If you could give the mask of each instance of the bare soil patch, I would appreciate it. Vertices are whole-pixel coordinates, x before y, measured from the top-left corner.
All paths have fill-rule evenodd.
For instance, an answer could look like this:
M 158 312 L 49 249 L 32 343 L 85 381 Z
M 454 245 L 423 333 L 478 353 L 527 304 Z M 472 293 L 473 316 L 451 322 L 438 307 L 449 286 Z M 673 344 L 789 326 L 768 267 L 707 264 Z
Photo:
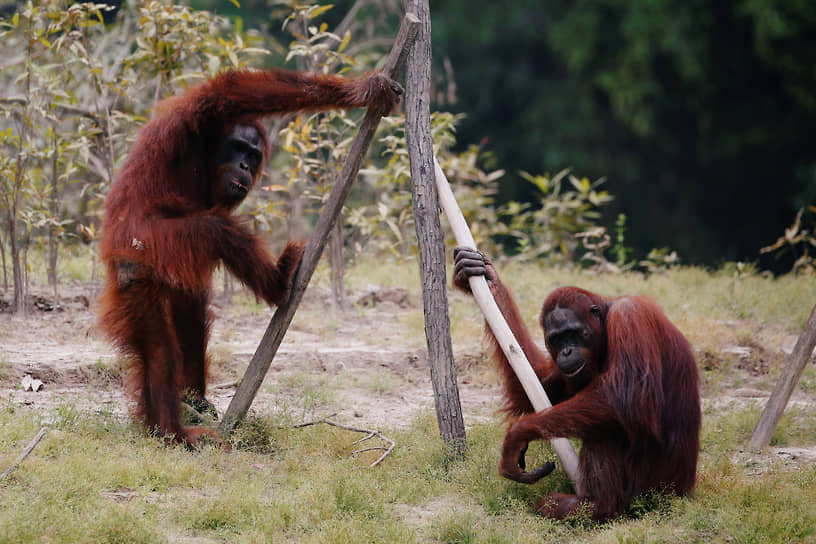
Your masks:
M 424 337 L 415 338 L 405 334 L 404 318 L 407 313 L 421 311 L 402 290 L 369 288 L 348 295 L 355 307 L 333 314 L 327 293 L 310 288 L 251 408 L 261 413 L 279 409 L 285 404 L 302 405 L 304 396 L 313 398 L 308 411 L 367 426 L 397 426 L 409 423 L 421 411 L 434 409 Z M 73 293 L 62 298 L 59 305 L 42 293 L 32 298 L 38 301 L 25 319 L 0 311 L 0 395 L 14 404 L 48 413 L 65 401 L 126 416 L 129 408 L 121 387 L 122 369 L 117 354 L 96 329 L 93 305 L 73 301 L 85 296 Z M 213 305 L 215 318 L 210 343 L 211 364 L 208 397 L 222 414 L 232 398 L 238 379 L 242 376 L 273 313 L 273 308 L 260 311 L 241 304 L 221 305 L 217 298 Z M 499 404 L 500 388 L 495 384 L 473 381 L 467 371 L 481 355 L 481 346 L 457 346 L 456 353 L 462 403 L 468 422 L 493 416 Z M 20 384 L 26 374 L 45 383 L 38 392 L 23 391 Z
M 435 410 L 424 336 L 406 332 L 406 317 L 422 313 L 421 306 L 399 289 L 371 287 L 348 295 L 354 306 L 342 312 L 332 312 L 328 293 L 311 286 L 251 408 L 261 414 L 283 409 L 299 411 L 305 417 L 332 415 L 333 419 L 368 428 L 397 427 L 410 423 L 418 414 Z M 46 294 L 34 294 L 31 314 L 24 319 L 0 310 L 0 398 L 17 406 L 50 414 L 64 403 L 127 417 L 128 405 L 121 386 L 122 368 L 116 353 L 96 330 L 90 289 L 78 287 L 64 295 L 58 305 Z M 209 398 L 223 414 L 274 310 L 238 303 L 222 305 L 217 298 L 212 306 L 216 316 L 210 346 L 211 360 Z M 711 414 L 765 404 L 771 389 L 756 382 L 768 373 L 768 361 L 785 357 L 796 338 L 785 340 L 781 353 L 771 353 L 761 346 L 727 345 L 718 353 L 698 354 L 702 368 L 714 359 L 738 358 L 739 385 L 721 384 L 716 393 L 703 398 L 704 412 Z M 484 346 L 478 344 L 454 346 L 461 401 L 467 424 L 494 418 L 501 404 L 501 389 L 490 366 L 484 363 Z M 772 448 L 764 458 L 808 464 L 816 460 L 816 447 Z M 816 399 L 799 391 L 793 397 L 789 405 L 812 410 Z M 40 391 L 22 391 L 21 380 L 28 375 L 45 383 Z

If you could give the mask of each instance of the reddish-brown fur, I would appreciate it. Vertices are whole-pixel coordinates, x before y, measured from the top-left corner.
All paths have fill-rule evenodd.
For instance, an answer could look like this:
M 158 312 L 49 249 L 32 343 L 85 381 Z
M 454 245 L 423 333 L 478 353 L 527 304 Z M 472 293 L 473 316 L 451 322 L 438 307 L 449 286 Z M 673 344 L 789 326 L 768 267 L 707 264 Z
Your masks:
M 559 288 L 548 297 L 541 309 L 541 324 L 555 307 L 572 309 L 596 339 L 592 355 L 592 377 L 586 385 L 578 387 L 568 381 L 555 363 L 556 353 L 544 352 L 537 347 L 522 319 L 511 294 L 487 261 L 490 288 L 509 325 L 543 385 L 553 405 L 551 409 L 535 412 L 507 360 L 488 328 L 488 336 L 494 345 L 494 355 L 504 376 L 506 409 L 510 415 L 521 416 L 511 424 L 505 436 L 499 470 L 505 476 L 516 480 L 524 472 L 518 463 L 529 441 L 573 436 L 582 440 L 579 460 L 586 488 L 578 495 L 551 494 L 541 500 L 536 508 L 543 515 L 560 519 L 573 513 L 583 504 L 587 505 L 595 519 L 605 519 L 623 512 L 635 497 L 649 490 L 664 490 L 682 494 L 690 492 L 695 484 L 701 417 L 698 388 L 698 371 L 691 347 L 682 334 L 653 302 L 643 297 L 629 296 L 611 299 L 574 287 Z M 466 281 L 459 277 L 456 286 L 467 290 Z M 589 309 L 594 305 L 599 313 L 592 315 Z
M 270 256 L 261 240 L 231 214 L 236 203 L 214 202 L 215 166 L 211 158 L 236 124 L 255 126 L 262 137 L 266 159 L 267 134 L 258 118 L 277 113 L 366 106 L 386 115 L 398 105 L 400 88 L 389 79 L 376 73 L 354 81 L 331 75 L 314 75 L 280 70 L 258 71 L 241 70 L 224 73 L 158 105 L 153 119 L 143 128 L 106 198 L 100 255 L 107 266 L 107 278 L 100 304 L 100 326 L 131 361 L 131 373 L 126 387 L 135 402 L 135 412 L 149 428 L 194 446 L 208 431 L 195 427 L 183 427 L 180 421 L 180 396 L 185 390 L 202 399 L 205 393 L 207 364 L 206 351 L 211 315 L 208 309 L 209 289 L 214 268 L 220 263 L 268 304 L 280 304 L 289 292 L 291 278 L 300 260 L 301 244 L 289 243 L 276 261 Z

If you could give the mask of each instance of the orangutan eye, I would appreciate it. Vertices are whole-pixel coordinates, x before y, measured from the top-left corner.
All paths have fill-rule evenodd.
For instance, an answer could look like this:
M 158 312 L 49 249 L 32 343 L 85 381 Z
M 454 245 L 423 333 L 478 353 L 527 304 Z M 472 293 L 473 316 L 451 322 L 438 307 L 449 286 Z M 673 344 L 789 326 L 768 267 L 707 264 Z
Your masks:
M 598 317 L 600 317 L 601 313 L 601 312 L 600 308 L 596 305 L 592 305 L 590 308 L 590 312 L 593 316 Z

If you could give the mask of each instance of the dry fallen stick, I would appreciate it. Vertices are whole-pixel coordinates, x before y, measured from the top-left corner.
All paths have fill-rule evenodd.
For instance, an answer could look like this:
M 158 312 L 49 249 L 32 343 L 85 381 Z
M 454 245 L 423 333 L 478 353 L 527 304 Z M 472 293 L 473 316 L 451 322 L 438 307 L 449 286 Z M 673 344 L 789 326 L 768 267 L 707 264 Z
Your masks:
M 48 428 L 47 426 L 42 428 L 23 451 L 14 464 L 1 474 L 0 475 L 0 480 L 5 479 L 12 471 L 16 469 L 25 458 L 31 453 L 47 432 Z
M 233 381 L 212 385 L 209 387 L 212 389 L 227 389 L 237 387 L 239 384 L 239 380 L 233 380 Z
M 382 450 L 384 453 L 369 466 L 373 467 L 377 465 L 388 456 L 395 446 L 395 442 L 383 435 L 380 431 L 358 428 L 340 424 L 325 418 L 323 419 L 306 422 L 294 425 L 293 428 L 300 428 L 320 424 L 325 424 L 353 432 L 366 433 L 366 436 L 353 442 L 352 446 L 375 437 L 380 439 L 385 442 L 388 446 L 377 446 L 356 450 L 351 452 L 352 457 L 364 452 Z

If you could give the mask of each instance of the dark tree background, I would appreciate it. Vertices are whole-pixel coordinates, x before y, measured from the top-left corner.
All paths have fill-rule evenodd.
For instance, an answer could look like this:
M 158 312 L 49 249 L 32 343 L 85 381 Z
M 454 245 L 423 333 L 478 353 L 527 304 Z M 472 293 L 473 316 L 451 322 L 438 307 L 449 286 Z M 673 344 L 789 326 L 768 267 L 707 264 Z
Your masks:
M 816 147 L 812 134 L 816 121 L 816 2 L 805 0 L 742 0 L 715 2 L 704 0 L 434 0 L 431 5 L 436 109 L 467 113 L 457 133 L 461 147 L 482 141 L 508 173 L 502 180 L 501 199 L 530 199 L 530 186 L 517 172 L 553 173 L 570 166 L 576 175 L 609 179 L 605 187 L 616 199 L 606 211 L 605 223 L 611 227 L 619 212 L 627 214 L 627 242 L 636 249 L 636 258 L 659 246 L 677 250 L 685 264 L 717 265 L 730 260 L 759 261 L 763 267 L 787 271 L 790 265 L 759 254 L 759 249 L 777 240 L 801 206 L 816 203 Z M 241 24 L 275 34 L 280 28 L 266 1 L 246 0 L 237 8 L 226 0 L 200 0 L 193 5 L 241 18 Z M 381 2 L 368 2 L 359 15 L 397 26 L 399 13 L 384 15 Z M 356 0 L 333 0 L 334 8 L 324 16 L 330 27 L 337 24 Z
M 718 264 L 725 260 L 760 260 L 759 248 L 776 240 L 801 206 L 816 202 L 816 148 L 812 134 L 816 116 L 816 3 L 791 0 L 752 0 L 728 2 L 697 0 L 632 1 L 628 0 L 436 0 L 432 11 L 436 62 L 448 56 L 455 72 L 459 102 L 444 107 L 469 114 L 458 133 L 461 143 L 484 141 L 511 175 L 503 180 L 503 198 L 525 198 L 525 184 L 513 171 L 554 172 L 569 165 L 577 175 L 609 178 L 605 188 L 617 198 L 606 219 L 610 226 L 619 212 L 628 214 L 628 238 L 640 254 L 664 245 L 677 250 L 685 263 Z M 770 259 L 762 266 L 781 266 Z

